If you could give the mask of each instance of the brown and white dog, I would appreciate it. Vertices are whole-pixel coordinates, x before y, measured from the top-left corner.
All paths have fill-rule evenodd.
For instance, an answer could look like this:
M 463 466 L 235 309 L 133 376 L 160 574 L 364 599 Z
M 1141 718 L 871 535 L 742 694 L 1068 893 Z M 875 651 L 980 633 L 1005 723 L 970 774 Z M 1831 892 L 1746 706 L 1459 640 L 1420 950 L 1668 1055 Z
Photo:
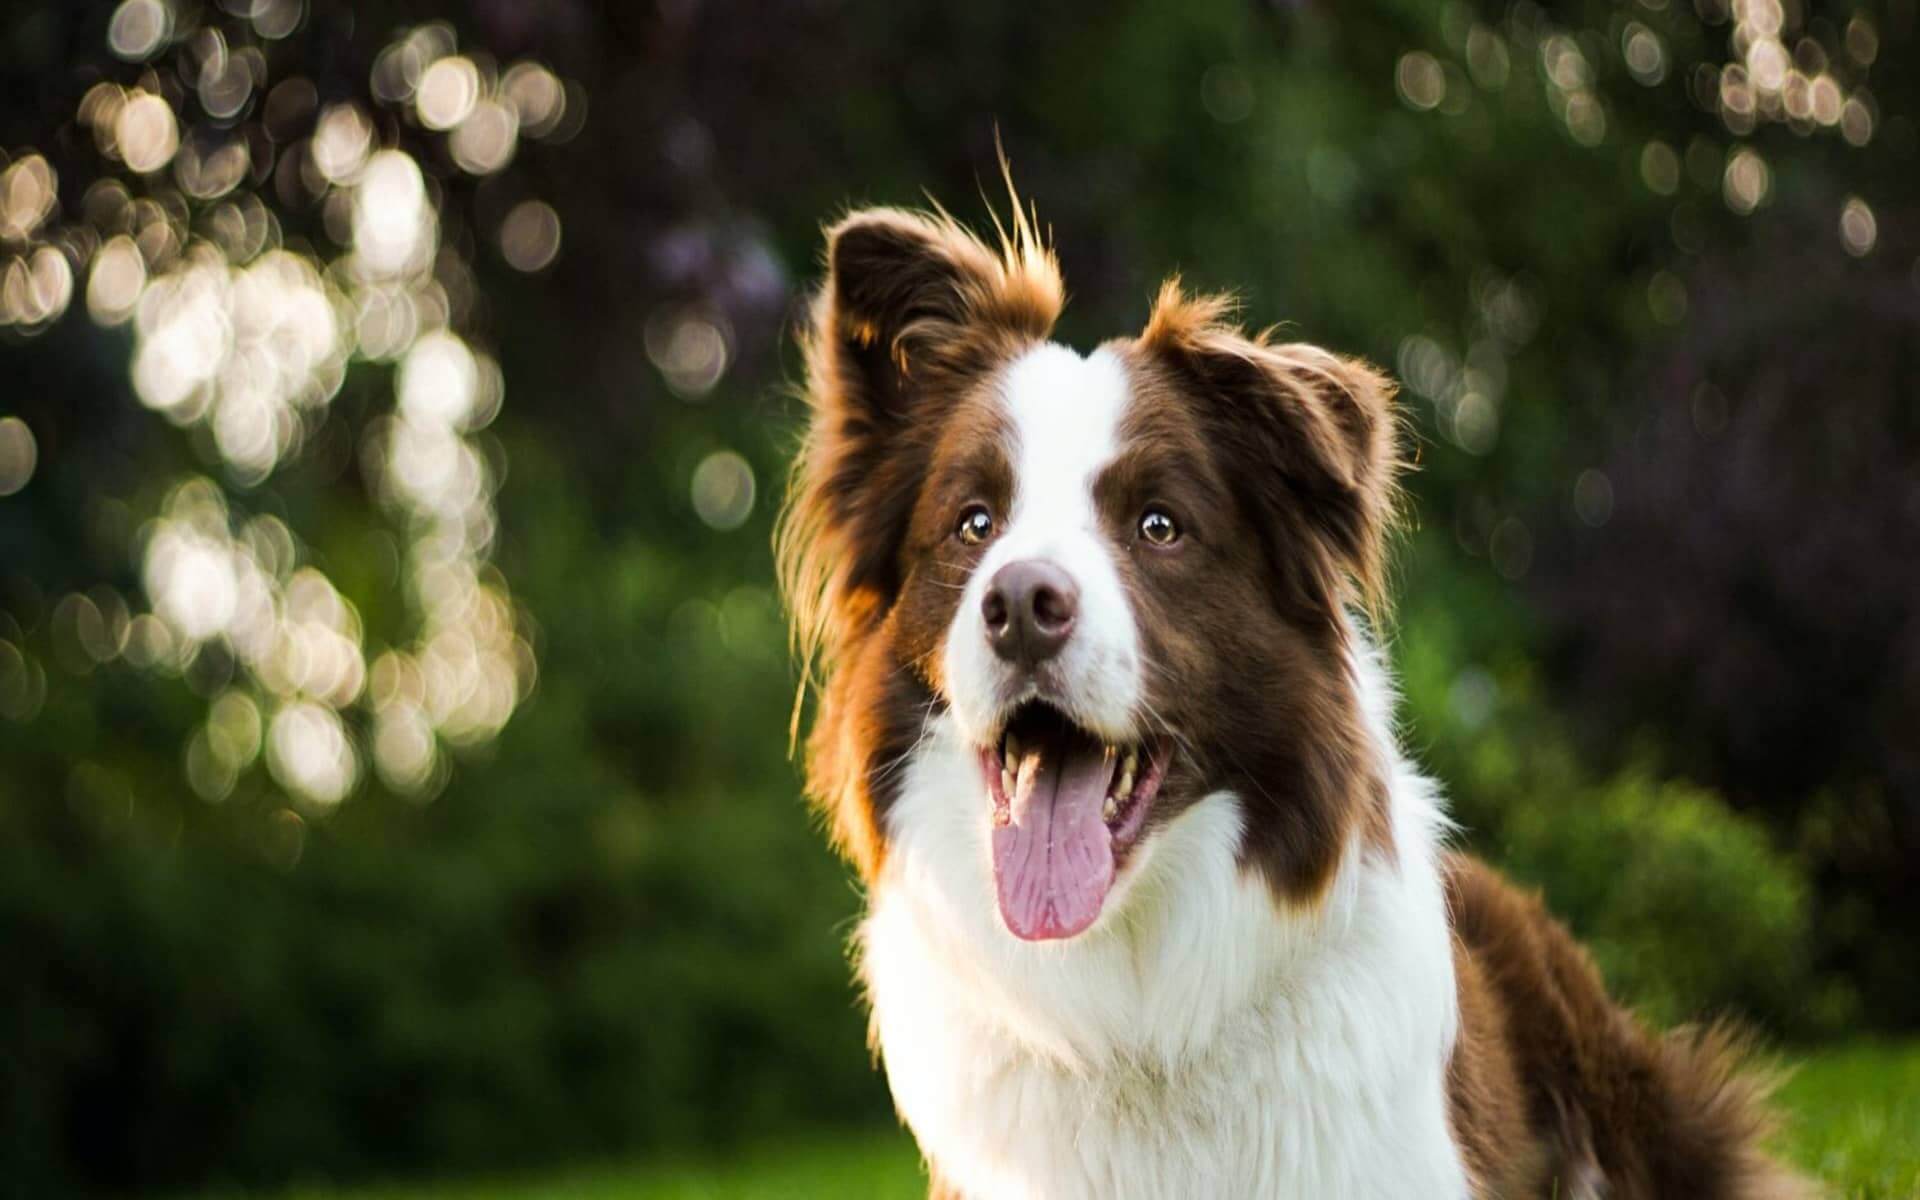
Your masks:
M 1083 355 L 1047 339 L 1064 300 L 1056 262 L 1021 214 L 991 249 L 943 214 L 859 211 L 828 231 L 828 274 L 806 338 L 811 423 L 780 535 L 781 566 L 801 651 L 821 686 L 808 752 L 810 791 L 868 890 L 857 954 L 892 1095 L 927 1158 L 937 1197 L 1081 1197 L 1781 1197 L 1805 1188 L 1763 1154 L 1764 1095 L 1725 1036 L 1651 1034 L 1606 996 L 1590 960 L 1535 901 L 1444 846 L 1448 827 L 1437 791 L 1396 745 L 1391 685 L 1358 613 L 1378 609 L 1401 453 L 1388 380 L 1361 362 L 1240 332 L 1223 301 L 1164 286 L 1143 332 Z

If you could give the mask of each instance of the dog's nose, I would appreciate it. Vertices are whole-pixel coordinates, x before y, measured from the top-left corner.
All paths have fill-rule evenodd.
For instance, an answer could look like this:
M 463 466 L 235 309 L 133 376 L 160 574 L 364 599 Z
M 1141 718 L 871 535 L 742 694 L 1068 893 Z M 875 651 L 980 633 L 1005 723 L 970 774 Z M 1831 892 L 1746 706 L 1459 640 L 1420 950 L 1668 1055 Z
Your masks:
M 1038 559 L 1010 562 L 996 572 L 983 599 L 982 610 L 989 641 L 995 653 L 1005 661 L 1029 669 L 1055 656 L 1069 639 L 1077 614 L 1077 587 L 1063 569 Z

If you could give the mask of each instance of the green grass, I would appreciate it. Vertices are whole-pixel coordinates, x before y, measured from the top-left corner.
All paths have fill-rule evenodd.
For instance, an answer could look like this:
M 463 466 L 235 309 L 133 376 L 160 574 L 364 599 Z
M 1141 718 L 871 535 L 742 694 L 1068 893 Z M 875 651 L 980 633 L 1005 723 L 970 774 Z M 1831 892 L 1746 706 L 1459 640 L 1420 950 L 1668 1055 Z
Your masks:
M 696 1200 L 805 1200 L 811 1196 L 839 1200 L 898 1200 L 925 1195 L 926 1183 L 916 1150 L 905 1133 L 888 1131 L 840 1136 L 786 1146 L 763 1146 L 733 1157 L 619 1166 L 564 1168 L 549 1173 L 463 1182 L 369 1186 L 350 1189 L 300 1188 L 283 1194 L 283 1200 Z
M 1784 1146 L 1807 1169 L 1836 1185 L 1843 1200 L 1912 1200 L 1920 1195 L 1920 1042 L 1901 1045 L 1866 1044 L 1804 1058 L 1780 1097 L 1792 1120 Z
M 913 1145 L 904 1134 L 883 1132 L 838 1137 L 783 1147 L 765 1147 L 728 1158 L 577 1169 L 498 1180 L 335 1190 L 308 1187 L 285 1194 L 285 1200 L 713 1200 L 802 1200 L 813 1196 L 840 1200 L 903 1200 L 924 1195 L 925 1183 Z M 1781 1096 L 1792 1122 L 1781 1149 L 1836 1188 L 1837 1200 L 1913 1200 L 1920 1195 L 1920 1042 L 1899 1045 L 1860 1045 L 1798 1058 L 1799 1068 Z

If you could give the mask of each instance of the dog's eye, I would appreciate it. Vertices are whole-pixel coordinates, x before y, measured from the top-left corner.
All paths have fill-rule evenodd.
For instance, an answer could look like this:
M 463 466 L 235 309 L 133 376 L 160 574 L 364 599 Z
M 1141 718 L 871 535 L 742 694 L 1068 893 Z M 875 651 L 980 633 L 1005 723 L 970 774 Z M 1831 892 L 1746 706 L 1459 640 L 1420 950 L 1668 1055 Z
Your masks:
M 1140 518 L 1139 527 L 1140 536 L 1150 543 L 1157 546 L 1170 546 L 1179 539 L 1180 529 L 1172 516 L 1164 508 L 1153 507 L 1146 510 Z
M 993 516 L 983 504 L 971 504 L 962 510 L 954 535 L 963 543 L 969 545 L 978 545 L 983 543 L 992 535 L 994 528 Z

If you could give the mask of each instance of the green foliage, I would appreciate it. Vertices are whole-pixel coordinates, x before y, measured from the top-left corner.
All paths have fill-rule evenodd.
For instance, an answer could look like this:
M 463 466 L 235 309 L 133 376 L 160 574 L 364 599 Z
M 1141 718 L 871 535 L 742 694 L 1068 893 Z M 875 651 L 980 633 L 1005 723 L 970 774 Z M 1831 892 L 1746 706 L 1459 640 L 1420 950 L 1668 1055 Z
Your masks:
M 1844 993 L 1811 1002 L 1810 892 L 1801 867 L 1770 838 L 1761 823 L 1735 812 L 1714 792 L 1631 763 L 1612 778 L 1596 778 L 1572 746 L 1563 718 L 1540 701 L 1537 669 L 1514 640 L 1484 666 L 1462 652 L 1488 608 L 1473 586 L 1457 584 L 1408 615 L 1396 638 L 1413 747 L 1446 784 L 1464 843 L 1545 894 L 1550 909 L 1588 945 L 1612 986 L 1652 1018 L 1663 1023 L 1735 1014 L 1801 1034 L 1832 1032 L 1843 1017 Z M 1423 570 L 1423 556 L 1414 554 L 1408 569 Z
M 316 834 L 292 875 L 190 838 L 171 848 L 98 846 L 81 863 L 9 845 L 0 859 L 0 913 L 16 968 L 6 993 L 5 1158 L 55 1191 L 82 1185 L 64 1174 L 103 1129 L 137 1128 L 119 1182 L 281 1178 L 317 1163 L 344 1174 L 444 1162 L 492 1165 L 650 1145 L 723 1144 L 790 1124 L 798 1093 L 811 1120 L 870 1119 L 885 1110 L 879 1084 L 870 1072 L 835 935 L 853 899 L 795 811 L 710 794 L 652 814 L 628 797 L 575 790 L 559 779 L 520 803 L 444 807 L 427 827 L 383 845 Z M 779 870 L 740 870 L 782 843 L 790 848 Z M 716 806 L 737 814 L 723 823 L 703 814 Z
M 883 1084 L 871 1070 L 841 943 L 858 900 L 807 817 L 783 754 L 788 691 L 782 629 L 768 588 L 765 538 L 740 535 L 736 557 L 694 563 L 639 535 L 593 541 L 581 489 L 535 444 L 514 446 L 529 535 L 517 541 L 529 604 L 542 621 L 540 692 L 494 745 L 466 757 L 448 792 L 428 803 L 366 795 L 323 821 L 292 822 L 299 839 L 278 859 L 249 844 L 258 801 L 242 795 L 213 810 L 184 792 L 170 761 L 140 775 L 81 760 L 95 792 L 34 794 L 24 781 L 60 779 L 65 764 L 17 736 L 5 745 L 18 774 L 0 780 L 0 922 L 19 969 L 0 993 L 0 1020 L 14 1030 L 0 1087 L 0 1154 L 52 1190 L 193 1180 L 272 1181 L 318 1168 L 345 1175 L 460 1161 L 480 1167 L 649 1147 L 723 1145 L 811 1121 L 871 1120 L 887 1111 Z M 117 1127 L 140 1131 L 109 1158 L 93 1155 L 91 1139 Z M 191 820 L 151 827 L 156 814 L 183 809 Z
M 1613 781 L 1519 807 L 1507 816 L 1500 858 L 1516 878 L 1543 888 L 1555 912 L 1580 932 L 1613 986 L 1656 1021 L 1667 1023 L 1733 1011 L 1804 1023 L 1791 998 L 1807 984 L 1807 888 L 1788 858 L 1772 846 L 1760 826 L 1734 815 L 1714 793 L 1681 783 L 1658 783 L 1629 773 Z

